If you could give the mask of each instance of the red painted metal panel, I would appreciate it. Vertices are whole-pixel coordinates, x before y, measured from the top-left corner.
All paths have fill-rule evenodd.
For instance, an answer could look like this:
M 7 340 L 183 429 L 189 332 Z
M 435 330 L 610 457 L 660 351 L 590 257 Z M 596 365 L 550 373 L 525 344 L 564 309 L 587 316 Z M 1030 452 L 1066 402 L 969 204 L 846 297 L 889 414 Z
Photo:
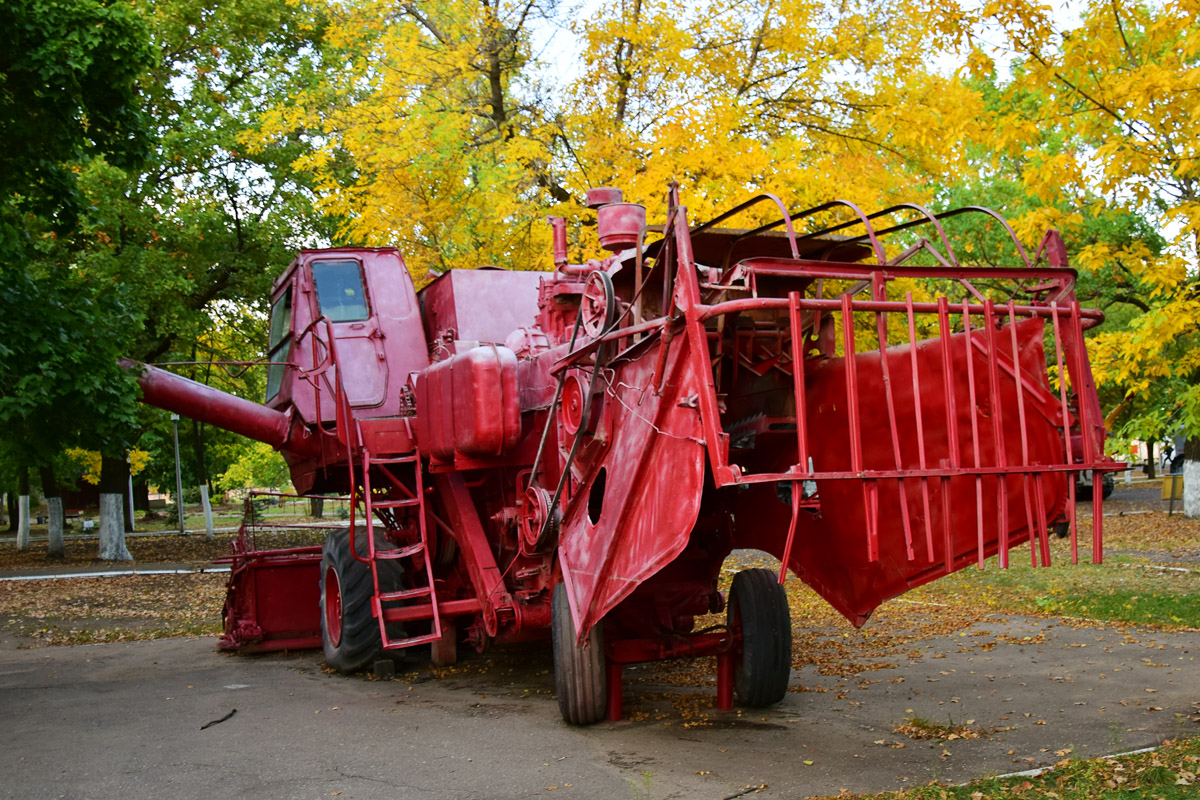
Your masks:
M 684 550 L 697 517 L 702 493 L 705 455 L 696 397 L 701 383 L 686 339 L 677 336 L 670 344 L 661 394 L 653 389 L 653 375 L 658 351 L 652 348 L 640 357 L 605 371 L 603 381 L 605 406 L 600 434 L 609 440 L 591 445 L 599 451 L 590 457 L 586 450 L 579 463 L 580 484 L 565 512 L 560 543 L 560 558 L 579 635 L 586 636 L 593 624 Z M 600 472 L 604 474 L 602 491 L 598 489 Z
M 521 434 L 520 397 L 517 385 L 517 358 L 509 348 L 493 345 L 486 345 L 463 352 L 436 363 L 419 375 L 417 381 L 417 439 L 423 450 L 441 461 L 452 461 L 456 453 L 468 457 L 498 456 L 517 445 Z
M 427 337 L 436 349 L 443 334 L 454 340 L 503 344 L 510 333 L 521 327 L 531 325 L 538 313 L 538 286 L 547 273 L 531 271 L 511 271 L 492 269 L 455 269 L 443 274 L 422 289 L 419 295 Z
M 269 551 L 235 557 L 228 585 L 225 611 L 225 630 L 220 645 L 223 649 L 235 649 L 246 653 L 321 646 L 321 633 L 319 611 L 319 582 L 321 554 L 317 552 L 283 554 Z
M 519 440 L 521 428 L 519 396 L 516 382 L 517 358 L 506 346 L 486 345 L 460 354 L 452 358 L 454 433 L 454 445 L 458 452 L 471 457 L 500 456 L 506 449 L 514 447 Z

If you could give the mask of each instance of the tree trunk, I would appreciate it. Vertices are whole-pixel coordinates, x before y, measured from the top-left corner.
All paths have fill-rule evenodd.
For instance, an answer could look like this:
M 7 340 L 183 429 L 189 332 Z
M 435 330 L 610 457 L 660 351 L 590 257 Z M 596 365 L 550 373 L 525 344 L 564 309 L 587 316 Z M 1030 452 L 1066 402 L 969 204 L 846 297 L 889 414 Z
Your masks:
M 64 542 L 64 517 L 61 493 L 52 467 L 41 467 L 42 490 L 46 498 L 48 513 L 48 542 L 47 555 L 52 558 L 61 558 L 65 555 Z
M 215 533 L 213 522 L 212 509 L 209 494 L 209 488 L 206 484 L 202 484 L 199 488 L 201 499 L 201 503 L 205 522 L 206 536 L 206 540 L 210 542 L 214 541 Z
M 10 491 L 6 493 L 8 524 L 7 532 L 12 533 L 16 533 L 19 523 L 19 493 Z
M 1154 442 L 1147 442 L 1147 457 L 1145 471 L 1150 480 L 1154 481 L 1156 474 L 1156 460 Z
M 1184 447 L 1183 478 L 1183 506 L 1185 515 L 1190 518 L 1200 517 L 1200 437 L 1192 436 L 1187 439 Z
M 310 517 L 321 519 L 323 518 L 323 514 L 324 498 L 318 497 L 309 497 L 310 513 Z
M 149 495 L 149 485 L 144 483 L 140 484 L 134 483 L 134 507 L 136 511 L 145 512 L 150 512 Z
M 99 558 L 105 560 L 132 560 L 132 556 L 126 546 L 123 513 L 125 503 L 123 496 L 128 487 L 129 469 L 126 460 L 102 456 L 100 490 L 100 529 Z
M 18 512 L 17 551 L 28 551 L 30 545 L 30 484 L 28 470 L 22 466 L 19 471 L 18 480 Z

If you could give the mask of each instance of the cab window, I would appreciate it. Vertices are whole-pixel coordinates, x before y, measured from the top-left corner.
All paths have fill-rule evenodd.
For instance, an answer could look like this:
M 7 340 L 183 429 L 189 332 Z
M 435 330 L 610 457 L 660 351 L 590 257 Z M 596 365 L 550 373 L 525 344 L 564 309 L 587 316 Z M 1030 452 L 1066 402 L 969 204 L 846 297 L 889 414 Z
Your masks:
M 292 287 L 288 286 L 283 295 L 278 298 L 272 306 L 270 320 L 269 346 L 267 384 L 266 398 L 268 401 L 278 394 L 286 367 L 281 362 L 286 362 L 289 354 L 287 346 L 290 332 L 292 312 Z
M 317 261 L 311 264 L 320 312 L 335 323 L 365 320 L 369 317 L 360 263 L 353 260 L 331 260 L 329 261 Z

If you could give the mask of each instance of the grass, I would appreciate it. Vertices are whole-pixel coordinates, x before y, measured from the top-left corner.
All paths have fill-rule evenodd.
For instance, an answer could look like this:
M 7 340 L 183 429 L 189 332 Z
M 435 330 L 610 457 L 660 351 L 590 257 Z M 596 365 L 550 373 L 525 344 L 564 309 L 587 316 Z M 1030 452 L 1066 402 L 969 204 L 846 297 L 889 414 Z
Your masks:
M 1131 624 L 1164 628 L 1200 627 L 1200 570 L 1183 567 L 1183 571 L 1160 569 L 1142 559 L 1118 555 L 1109 557 L 1100 565 L 1086 563 L 1082 555 L 1078 565 L 1071 564 L 1068 543 L 1056 539 L 1052 544 L 1052 567 L 1031 567 L 1026 553 L 1019 560 L 1015 551 L 1009 569 L 1000 569 L 995 558 L 989 559 L 982 571 L 971 567 L 922 587 L 906 596 L 912 600 L 979 607 L 1030 614 L 1082 618 L 1121 624 Z
M 1071 564 L 1070 540 L 1051 536 L 1051 567 L 1032 567 L 1028 544 L 1012 549 L 1010 568 L 1001 570 L 995 557 L 988 560 L 983 571 L 972 566 L 911 592 L 906 599 L 966 607 L 1010 611 L 1027 614 L 1070 617 L 1168 629 L 1200 627 L 1200 531 L 1200 519 L 1188 519 L 1179 514 L 1168 517 L 1163 511 L 1122 500 L 1120 489 L 1108 504 L 1104 522 L 1104 564 L 1091 564 L 1092 519 L 1082 515 L 1078 523 L 1079 564 Z
M 910 790 L 869 795 L 838 794 L 839 800 L 978 800 L 1098 800 L 1103 797 L 1118 800 L 1182 800 L 1196 797 L 1200 791 L 1200 737 L 1163 742 L 1161 747 L 1152 752 L 1115 758 L 1065 759 L 1043 774 L 1031 777 L 1021 776 L 977 780 L 966 785 L 951 787 L 932 785 Z

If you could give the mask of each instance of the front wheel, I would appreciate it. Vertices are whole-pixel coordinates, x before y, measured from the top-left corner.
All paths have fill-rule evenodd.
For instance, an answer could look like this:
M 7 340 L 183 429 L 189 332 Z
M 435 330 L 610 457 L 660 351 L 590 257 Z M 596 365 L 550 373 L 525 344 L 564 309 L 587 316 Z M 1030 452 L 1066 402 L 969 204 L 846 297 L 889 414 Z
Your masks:
M 786 695 L 791 669 L 791 651 L 792 643 L 790 613 L 785 590 L 778 582 L 775 573 L 766 569 L 756 568 L 742 571 L 735 576 L 731 587 L 727 615 L 729 630 L 740 633 L 740 648 L 735 664 L 734 690 L 741 703 L 750 707 L 763 707 L 780 702 Z
M 372 612 L 374 588 L 370 565 L 357 560 L 351 553 L 349 536 L 344 531 L 326 535 L 322 553 L 320 593 L 322 639 L 325 660 L 329 666 L 342 673 L 349 673 L 362 669 L 381 657 L 383 650 L 379 624 Z M 396 561 L 382 560 L 378 562 L 381 580 L 387 584 L 399 582 L 401 571 Z M 355 538 L 360 555 L 366 555 L 366 532 L 360 530 Z
M 574 725 L 589 725 L 604 719 L 607 702 L 606 666 L 603 635 L 600 624 L 593 627 L 582 647 L 578 642 L 570 610 L 566 587 L 561 583 L 554 588 L 552 603 L 552 637 L 557 701 L 564 721 Z

